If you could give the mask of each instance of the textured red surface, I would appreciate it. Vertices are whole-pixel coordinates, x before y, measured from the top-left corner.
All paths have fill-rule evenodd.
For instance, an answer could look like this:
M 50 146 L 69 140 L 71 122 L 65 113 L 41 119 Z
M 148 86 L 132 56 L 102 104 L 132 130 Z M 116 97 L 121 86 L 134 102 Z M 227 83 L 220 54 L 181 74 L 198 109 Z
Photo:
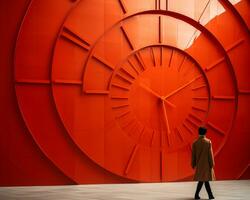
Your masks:
M 190 166 L 190 145 L 196 136 L 196 130 L 199 125 L 206 125 L 208 129 L 208 136 L 213 142 L 216 166 L 215 168 L 217 179 L 249 179 L 250 141 L 248 124 L 250 118 L 249 96 L 250 92 L 249 63 L 250 40 L 249 35 L 249 12 L 250 6 L 248 1 L 242 1 L 234 7 L 225 0 L 219 1 L 227 11 L 212 20 L 204 26 L 193 19 L 179 13 L 159 9 L 159 5 L 149 1 L 138 8 L 136 1 L 112 1 L 104 3 L 103 1 L 55 1 L 39 0 L 29 1 L 20 0 L 1 3 L 1 25 L 5 28 L 1 35 L 1 57 L 0 90 L 1 88 L 0 180 L 0 185 L 33 185 L 144 182 L 152 182 L 190 180 L 193 172 Z M 181 21 L 198 29 L 201 33 L 190 47 L 181 49 L 169 34 L 164 32 L 163 26 L 173 26 Z M 172 24 L 164 24 L 168 19 Z

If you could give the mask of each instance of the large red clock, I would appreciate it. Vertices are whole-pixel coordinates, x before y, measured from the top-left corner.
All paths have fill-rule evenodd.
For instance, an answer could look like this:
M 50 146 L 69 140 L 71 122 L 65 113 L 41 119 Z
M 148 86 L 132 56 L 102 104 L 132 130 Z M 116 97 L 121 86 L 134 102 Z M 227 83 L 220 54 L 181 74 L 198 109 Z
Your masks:
M 241 41 L 226 49 L 216 36 L 203 26 L 201 21 L 175 12 L 169 8 L 165 1 L 146 1 L 140 4 L 136 1 L 79 1 L 66 16 L 57 35 L 51 55 L 51 63 L 48 69 L 49 78 L 45 81 L 35 77 L 30 81 L 23 73 L 18 59 L 19 53 L 17 48 L 16 60 L 16 86 L 18 100 L 21 110 L 27 108 L 23 103 L 22 95 L 25 93 L 22 87 L 24 83 L 35 84 L 39 83 L 51 88 L 53 106 L 59 117 L 60 122 L 77 148 L 99 166 L 117 175 L 138 181 L 169 181 L 182 180 L 192 175 L 193 171 L 190 166 L 191 144 L 197 136 L 197 128 L 202 125 L 208 127 L 208 136 L 213 142 L 213 148 L 216 156 L 221 151 L 229 136 L 233 126 L 237 110 L 239 90 L 233 66 L 228 53 L 243 42 Z M 30 114 L 26 119 L 28 124 L 31 123 Z M 186 34 L 191 31 L 191 40 Z M 170 31 L 177 32 L 171 35 Z M 77 174 L 81 173 L 79 169 Z

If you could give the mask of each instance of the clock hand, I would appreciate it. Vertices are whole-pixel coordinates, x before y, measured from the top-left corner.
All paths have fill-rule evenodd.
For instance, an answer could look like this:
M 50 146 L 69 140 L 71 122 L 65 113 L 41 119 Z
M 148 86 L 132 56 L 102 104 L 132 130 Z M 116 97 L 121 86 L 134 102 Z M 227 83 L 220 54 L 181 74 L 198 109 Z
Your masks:
M 161 98 L 161 96 L 150 88 L 144 84 L 142 83 L 140 83 L 140 86 L 147 91 L 155 96 L 159 98 Z
M 169 97 L 173 95 L 183 89 L 188 86 L 196 80 L 202 76 L 200 75 L 196 77 L 191 80 L 182 86 L 177 89 L 173 91 L 169 94 L 163 97 L 164 101 L 165 100 Z
M 161 96 L 150 88 L 144 84 L 142 83 L 140 83 L 140 86 L 147 91 L 157 97 L 161 99 L 162 99 L 162 96 Z M 176 107 L 176 106 L 167 100 L 163 99 L 168 105 L 174 108 Z
M 164 99 L 162 99 L 162 104 L 164 116 L 165 121 L 167 129 L 167 134 L 170 134 L 170 130 L 169 123 L 167 115 L 166 108 L 164 103 Z
M 174 108 L 176 108 L 176 105 L 175 105 L 169 101 L 164 99 L 162 100 L 165 102 L 170 106 Z M 162 98 L 161 97 L 161 99 L 162 99 Z

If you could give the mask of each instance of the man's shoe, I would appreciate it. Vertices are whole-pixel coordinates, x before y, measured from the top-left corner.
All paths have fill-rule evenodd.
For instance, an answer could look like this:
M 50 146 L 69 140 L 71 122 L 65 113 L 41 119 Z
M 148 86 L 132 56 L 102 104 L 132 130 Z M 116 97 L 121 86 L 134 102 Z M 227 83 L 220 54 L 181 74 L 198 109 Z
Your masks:
M 209 194 L 209 199 L 215 199 L 212 193 L 210 196 Z
M 195 198 L 193 199 L 200 199 L 199 195 L 195 195 Z

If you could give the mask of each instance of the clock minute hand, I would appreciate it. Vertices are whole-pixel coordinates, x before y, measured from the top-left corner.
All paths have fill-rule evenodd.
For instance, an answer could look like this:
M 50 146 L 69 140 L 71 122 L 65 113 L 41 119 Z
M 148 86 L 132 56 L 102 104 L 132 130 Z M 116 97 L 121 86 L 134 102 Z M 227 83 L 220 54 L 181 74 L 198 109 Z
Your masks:
M 164 117 L 166 125 L 167 130 L 167 134 L 171 134 L 170 133 L 169 121 L 168 120 L 166 108 L 164 103 L 165 101 L 166 100 L 162 99 L 162 105 Z
M 160 99 L 162 99 L 170 106 L 174 108 L 176 107 L 176 106 L 167 100 L 165 100 L 161 97 L 163 96 L 161 96 L 150 88 L 146 86 L 146 85 L 141 82 L 140 85 L 141 87 L 147 91 Z
M 182 86 L 177 89 L 173 91 L 169 94 L 163 97 L 164 101 L 165 100 L 169 97 L 173 95 L 183 89 L 188 86 L 196 80 L 202 76 L 200 75 L 196 77 L 191 80 Z

